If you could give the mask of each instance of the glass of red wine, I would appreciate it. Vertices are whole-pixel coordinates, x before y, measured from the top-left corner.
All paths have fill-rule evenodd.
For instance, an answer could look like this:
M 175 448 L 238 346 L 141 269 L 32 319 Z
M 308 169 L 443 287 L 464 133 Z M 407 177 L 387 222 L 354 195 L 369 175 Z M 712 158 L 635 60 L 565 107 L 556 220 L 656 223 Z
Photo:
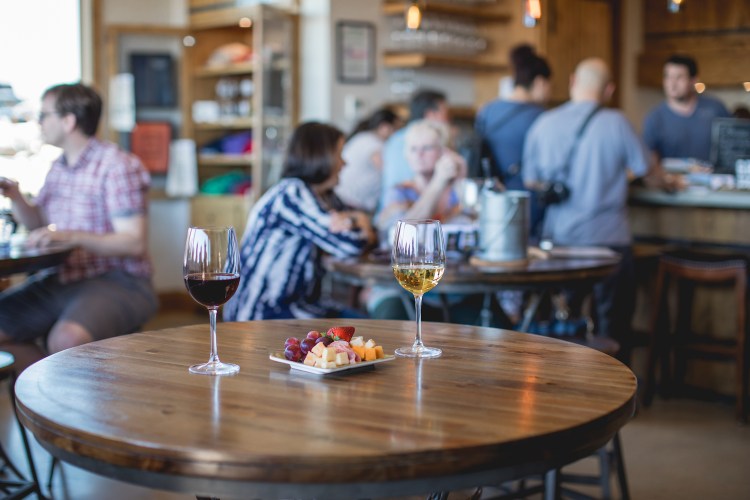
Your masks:
M 208 309 L 210 318 L 210 356 L 208 362 L 191 366 L 188 370 L 192 373 L 212 375 L 228 375 L 237 373 L 241 367 L 235 364 L 221 362 L 217 353 L 216 325 L 218 308 L 232 297 L 239 285 L 239 253 L 236 235 L 233 227 L 189 227 L 187 236 L 183 266 L 183 273 L 187 290 L 194 300 Z

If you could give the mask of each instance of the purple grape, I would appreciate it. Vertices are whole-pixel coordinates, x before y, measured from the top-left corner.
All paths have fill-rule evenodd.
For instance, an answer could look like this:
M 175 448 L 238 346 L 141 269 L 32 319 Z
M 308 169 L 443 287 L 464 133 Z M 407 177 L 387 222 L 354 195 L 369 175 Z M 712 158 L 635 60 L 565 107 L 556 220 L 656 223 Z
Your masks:
M 309 333 L 308 331 L 306 338 L 315 340 L 321 337 L 321 333 L 317 331 L 310 331 Z
M 300 340 L 298 338 L 294 337 L 289 337 L 291 338 L 287 338 L 285 342 L 285 347 L 286 347 L 290 345 L 298 345 L 300 344 Z
M 284 353 L 287 360 L 298 362 L 302 358 L 302 354 L 299 345 L 291 345 L 286 347 Z
M 333 340 L 332 338 L 326 336 L 322 336 L 315 340 L 315 344 L 322 343 L 327 347 Z
M 315 340 L 310 338 L 305 338 L 307 339 L 302 340 L 300 344 L 300 349 L 303 355 L 306 355 L 315 345 Z

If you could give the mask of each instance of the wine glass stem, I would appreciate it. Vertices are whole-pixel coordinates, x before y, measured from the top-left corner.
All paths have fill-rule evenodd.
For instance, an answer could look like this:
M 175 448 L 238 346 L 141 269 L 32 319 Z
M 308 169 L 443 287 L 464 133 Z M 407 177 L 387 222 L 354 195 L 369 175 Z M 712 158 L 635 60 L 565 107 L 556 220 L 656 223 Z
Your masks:
M 220 361 L 218 356 L 217 343 L 216 327 L 217 317 L 217 307 L 208 308 L 210 320 L 210 356 L 209 363 L 219 363 Z
M 423 347 L 425 345 L 422 343 L 421 326 L 422 304 L 422 294 L 415 294 L 415 312 L 417 329 L 416 334 L 415 341 L 413 346 L 415 349 Z

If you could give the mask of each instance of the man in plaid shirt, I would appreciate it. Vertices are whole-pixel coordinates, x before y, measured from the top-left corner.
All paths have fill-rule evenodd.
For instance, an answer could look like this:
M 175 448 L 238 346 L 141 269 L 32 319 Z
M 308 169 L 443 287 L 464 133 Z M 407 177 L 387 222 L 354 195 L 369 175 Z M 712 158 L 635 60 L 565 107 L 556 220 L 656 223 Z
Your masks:
M 147 222 L 149 174 L 137 158 L 120 150 L 116 145 L 99 141 L 94 137 L 101 116 L 102 100 L 94 90 L 81 84 L 51 86 L 43 95 L 39 121 L 45 142 L 62 148 L 63 154 L 53 163 L 38 197 L 33 202 L 20 193 L 18 182 L 0 178 L 0 193 L 11 199 L 15 218 L 30 231 L 25 244 L 34 248 L 56 244 L 73 245 L 75 249 L 59 269 L 39 273 L 0 294 L 0 342 L 27 342 L 46 337 L 46 348 L 52 353 L 95 340 L 133 332 L 156 312 L 157 300 L 151 282 L 151 267 L 147 253 Z

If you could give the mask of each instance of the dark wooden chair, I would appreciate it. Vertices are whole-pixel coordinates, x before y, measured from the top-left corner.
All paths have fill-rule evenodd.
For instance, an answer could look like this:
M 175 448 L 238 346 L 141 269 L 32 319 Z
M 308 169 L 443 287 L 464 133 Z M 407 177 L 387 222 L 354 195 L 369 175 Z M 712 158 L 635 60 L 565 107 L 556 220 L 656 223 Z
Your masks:
M 14 389 L 16 375 L 15 368 L 15 360 L 12 354 L 0 350 L 0 381 L 8 380 L 9 394 L 12 412 L 18 426 L 30 472 L 31 479 L 26 478 L 16 467 L 5 452 L 4 448 L 0 444 L 0 458 L 2 465 L 3 476 L 0 480 L 0 492 L 2 500 L 20 499 L 35 493 L 39 499 L 46 499 L 40 489 L 35 467 L 26 431 L 17 419 Z
M 747 422 L 749 351 L 747 341 L 747 289 L 748 261 L 745 256 L 690 252 L 683 251 L 666 254 L 660 258 L 655 292 L 655 301 L 651 324 L 651 345 L 648 360 L 646 385 L 644 391 L 644 406 L 650 406 L 656 391 L 656 367 L 660 365 L 660 393 L 664 396 L 670 395 L 676 385 L 683 385 L 687 359 L 698 357 L 711 360 L 733 360 L 736 364 L 736 415 L 740 421 Z M 721 339 L 708 335 L 696 335 L 691 328 L 691 313 L 695 287 L 732 287 L 736 311 L 736 335 L 734 339 Z M 669 299 L 671 285 L 677 285 L 677 304 L 675 328 L 670 329 Z M 674 355 L 674 377 L 672 371 L 671 360 Z

